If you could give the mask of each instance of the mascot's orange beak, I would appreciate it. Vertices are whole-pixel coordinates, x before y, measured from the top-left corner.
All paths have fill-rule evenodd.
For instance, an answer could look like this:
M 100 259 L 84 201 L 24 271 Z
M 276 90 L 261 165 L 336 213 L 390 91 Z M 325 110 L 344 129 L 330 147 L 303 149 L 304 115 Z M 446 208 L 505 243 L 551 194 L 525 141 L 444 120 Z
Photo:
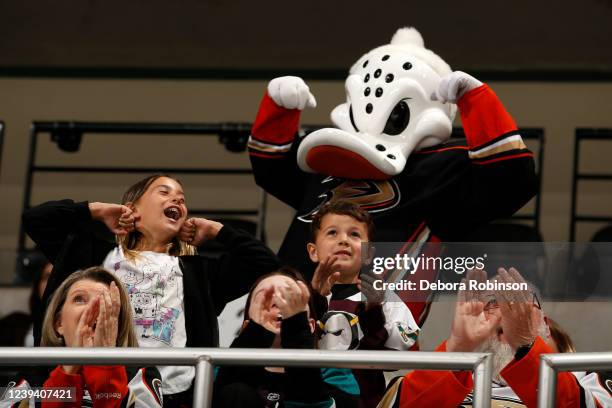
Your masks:
M 390 178 L 390 175 L 384 173 L 374 166 L 362 156 L 352 151 L 337 146 L 327 145 L 322 145 L 313 148 L 308 151 L 305 159 L 308 166 L 320 174 L 333 174 L 334 176 L 349 179 L 384 180 Z

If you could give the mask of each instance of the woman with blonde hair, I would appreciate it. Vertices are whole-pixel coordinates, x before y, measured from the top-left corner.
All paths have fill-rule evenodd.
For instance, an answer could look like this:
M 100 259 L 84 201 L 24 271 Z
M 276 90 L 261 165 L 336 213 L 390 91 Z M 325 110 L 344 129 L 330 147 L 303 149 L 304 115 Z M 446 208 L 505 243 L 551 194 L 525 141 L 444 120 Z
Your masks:
M 137 347 L 138 343 L 133 328 L 131 306 L 122 284 L 113 274 L 101 267 L 94 267 L 72 273 L 54 292 L 47 309 L 43 324 L 41 345 L 49 347 Z M 101 407 L 162 407 L 162 402 L 159 386 L 161 380 L 158 370 L 154 367 L 140 368 L 128 383 L 128 373 L 125 367 L 120 365 L 107 366 L 93 365 L 58 365 L 44 382 L 42 388 L 60 392 L 52 393 L 43 399 L 43 407 L 82 407 L 86 406 Z M 5 399 L 0 405 L 11 404 L 20 401 L 20 396 L 27 395 L 32 385 L 23 379 L 8 391 L 4 393 Z
M 139 347 L 133 328 L 131 306 L 122 284 L 117 277 L 102 267 L 92 267 L 87 269 L 75 272 L 66 279 L 54 293 L 47 308 L 43 324 L 41 346 L 48 347 L 77 346 L 88 347 Z M 68 330 L 64 327 L 75 323 L 67 320 L 71 314 L 78 313 L 79 318 L 77 322 L 78 331 Z

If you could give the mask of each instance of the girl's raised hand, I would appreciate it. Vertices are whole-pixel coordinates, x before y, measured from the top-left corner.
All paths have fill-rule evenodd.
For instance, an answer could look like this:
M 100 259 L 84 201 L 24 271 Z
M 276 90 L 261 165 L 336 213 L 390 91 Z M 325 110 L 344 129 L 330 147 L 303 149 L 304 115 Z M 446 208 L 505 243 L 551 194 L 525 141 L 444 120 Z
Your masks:
M 223 226 L 221 223 L 203 218 L 190 218 L 185 221 L 179 233 L 179 239 L 187 243 L 195 246 L 199 246 L 207 241 L 215 238 Z
M 88 204 L 93 219 L 101 221 L 116 235 L 126 235 L 135 229 L 139 217 L 128 206 L 116 204 L 93 202 Z

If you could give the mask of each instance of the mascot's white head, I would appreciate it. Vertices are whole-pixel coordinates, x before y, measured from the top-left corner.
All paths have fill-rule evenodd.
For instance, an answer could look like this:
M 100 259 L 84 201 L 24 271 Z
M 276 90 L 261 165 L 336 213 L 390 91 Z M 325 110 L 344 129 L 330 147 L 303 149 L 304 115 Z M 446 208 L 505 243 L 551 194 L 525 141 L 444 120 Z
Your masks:
M 456 108 L 454 104 L 438 102 L 433 96 L 442 77 L 452 72 L 449 66 L 437 55 L 424 47 L 424 42 L 418 31 L 413 28 L 402 28 L 395 33 L 390 44 L 375 48 L 360 58 L 351 68 L 345 84 L 347 101 L 334 109 L 331 114 L 332 122 L 339 128 L 324 128 L 309 134 L 302 142 L 298 151 L 298 164 L 305 171 L 352 179 L 387 179 L 402 172 L 409 156 L 414 150 L 439 144 L 450 138 Z

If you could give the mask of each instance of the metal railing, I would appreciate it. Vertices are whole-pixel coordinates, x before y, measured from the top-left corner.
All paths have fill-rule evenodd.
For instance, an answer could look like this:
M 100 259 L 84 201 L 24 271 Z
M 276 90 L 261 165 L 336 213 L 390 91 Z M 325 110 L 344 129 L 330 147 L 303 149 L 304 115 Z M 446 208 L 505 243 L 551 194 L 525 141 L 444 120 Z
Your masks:
M 612 352 L 599 352 L 595 353 L 576 353 L 550 354 L 542 355 L 540 360 L 539 379 L 538 408 L 554 408 L 556 405 L 556 396 L 557 374 L 561 371 L 579 371 L 587 370 L 591 371 L 608 370 L 612 368 Z
M 137 366 L 150 365 L 184 365 L 195 366 L 196 370 L 194 385 L 193 406 L 209 408 L 211 403 L 214 365 L 287 366 L 353 368 L 369 369 L 416 369 L 439 370 L 472 370 L 474 374 L 474 408 L 489 408 L 491 403 L 491 382 L 492 360 L 490 353 L 462 353 L 362 351 L 297 350 L 196 348 L 170 349 L 139 348 L 135 349 L 118 348 L 0 348 L 0 366 L 23 365 L 54 365 L 59 364 L 100 365 L 116 364 Z

